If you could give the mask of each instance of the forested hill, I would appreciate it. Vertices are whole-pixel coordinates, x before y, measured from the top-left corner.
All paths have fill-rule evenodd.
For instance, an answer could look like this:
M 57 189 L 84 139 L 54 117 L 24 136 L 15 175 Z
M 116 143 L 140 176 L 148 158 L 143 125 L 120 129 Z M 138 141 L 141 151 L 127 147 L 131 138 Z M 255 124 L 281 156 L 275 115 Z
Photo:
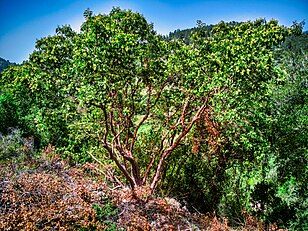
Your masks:
M 184 41 L 187 45 L 188 43 L 189 45 L 191 36 L 197 29 L 195 26 L 194 28 L 186 29 L 182 30 L 178 29 L 173 32 L 170 32 L 168 36 L 166 36 L 166 40 L 170 41 L 171 40 L 176 40 L 180 39 Z
M 197 27 L 186 29 L 181 30 L 181 29 L 174 30 L 174 31 L 169 33 L 165 38 L 168 41 L 172 40 L 176 40 L 180 39 L 181 40 L 187 44 L 191 43 L 191 35 L 197 31 L 198 30 L 202 29 L 205 33 L 206 37 L 211 35 L 211 31 L 215 25 L 209 24 L 211 25 L 207 25 L 200 20 L 197 20 Z M 228 25 L 236 25 L 241 23 L 239 22 L 234 21 L 226 23 Z
M 191 38 L 192 34 L 196 32 L 197 30 L 202 28 L 202 30 L 204 30 L 206 35 L 211 36 L 211 32 L 212 28 L 216 25 L 209 24 L 211 25 L 207 25 L 199 20 L 197 22 L 197 27 L 190 28 L 186 29 L 177 29 L 165 36 L 166 41 L 177 40 L 181 40 L 185 43 L 187 44 L 191 43 Z M 296 47 L 299 47 L 305 50 L 306 49 L 308 45 L 305 41 L 307 40 L 308 32 L 308 31 L 304 31 L 302 35 L 295 38 L 289 40 L 286 44 L 290 44 L 291 41 Z M 233 25 L 240 24 L 240 22 L 233 21 L 228 23 L 226 24 L 228 25 Z
M 9 60 L 6 60 L 0 57 L 0 72 L 1 72 L 6 68 L 11 65 L 17 65 L 15 63 L 11 63 Z
M 167 41 L 176 40 L 181 40 L 187 44 L 191 43 L 191 35 L 197 31 L 199 29 L 202 27 L 195 27 L 193 28 L 185 29 L 181 30 L 181 29 L 174 30 L 174 31 L 169 33 L 165 38 Z M 202 28 L 202 29 L 206 31 L 206 34 L 210 35 L 210 32 L 214 26 L 212 25 L 204 25 Z

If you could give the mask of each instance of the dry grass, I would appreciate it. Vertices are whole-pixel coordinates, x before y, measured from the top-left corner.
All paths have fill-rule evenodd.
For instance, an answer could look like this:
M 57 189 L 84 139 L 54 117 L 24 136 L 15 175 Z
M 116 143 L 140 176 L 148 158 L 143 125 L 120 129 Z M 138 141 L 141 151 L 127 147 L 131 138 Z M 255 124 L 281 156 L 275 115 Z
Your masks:
M 138 188 L 134 192 L 121 186 L 110 188 L 105 181 L 100 180 L 104 170 L 100 170 L 93 163 L 78 167 L 71 167 L 66 161 L 62 160 L 54 153 L 53 149 L 50 145 L 42 154 L 40 160 L 31 158 L 19 163 L 15 161 L 0 165 L 0 230 L 121 230 L 206 230 L 210 231 L 247 230 L 264 230 L 264 226 L 251 216 L 247 216 L 246 226 L 235 229 L 228 226 L 227 220 L 220 219 L 215 216 L 211 216 L 198 213 L 191 213 L 172 198 L 156 198 L 150 195 L 149 187 Z M 110 211 L 110 202 L 117 209 Z M 94 209 L 93 205 L 99 206 L 101 210 Z M 109 220 L 113 227 L 103 221 Z
M 70 167 L 65 161 L 54 160 L 48 164 L 44 162 L 33 161 L 26 167 L 19 164 L 2 164 L 0 168 L 0 230 L 77 230 L 83 227 L 100 229 L 104 230 L 104 226 L 96 218 L 96 211 L 92 208 L 94 203 L 103 205 L 105 192 L 104 191 L 105 186 L 103 182 L 98 182 L 85 176 L 85 173 L 79 169 Z

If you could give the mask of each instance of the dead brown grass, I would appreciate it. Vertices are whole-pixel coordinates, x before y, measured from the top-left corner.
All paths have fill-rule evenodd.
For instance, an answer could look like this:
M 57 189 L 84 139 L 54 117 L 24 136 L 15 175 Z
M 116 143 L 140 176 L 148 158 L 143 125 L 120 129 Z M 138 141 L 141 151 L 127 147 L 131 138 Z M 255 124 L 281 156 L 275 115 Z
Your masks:
M 247 230 L 264 230 L 264 226 L 252 216 L 247 216 L 247 220 L 243 226 L 236 229 L 229 227 L 227 220 L 217 218 L 216 216 L 190 212 L 178 202 L 172 198 L 157 198 L 151 195 L 149 187 L 138 188 L 132 192 L 129 188 L 125 188 L 121 185 L 111 187 L 104 181 L 100 181 L 104 170 L 93 164 L 76 167 L 71 167 L 66 161 L 61 160 L 50 145 L 42 154 L 40 159 L 29 158 L 21 162 L 15 161 L 0 165 L 0 230 L 115 230 L 115 226 L 111 229 L 103 220 L 109 219 L 115 224 L 118 230 L 201 230 L 216 231 Z M 111 203 L 118 209 L 118 215 L 111 217 L 98 216 L 97 211 L 92 208 L 94 204 L 100 206 L 103 210 L 106 203 Z M 278 227 L 272 226 L 273 230 Z
M 0 169 L 1 173 L 0 180 L 0 230 L 77 230 L 82 227 L 94 228 L 103 231 L 104 227 L 96 218 L 96 212 L 92 207 L 93 203 L 100 204 L 103 206 L 101 195 L 105 194 L 104 190 L 105 186 L 102 182 L 98 182 L 85 176 L 83 171 L 79 169 L 70 167 L 65 161 L 58 160 L 54 160 L 50 163 L 42 162 L 32 162 L 32 167 L 38 168 L 28 170 L 17 164 L 10 164 L 2 165 Z

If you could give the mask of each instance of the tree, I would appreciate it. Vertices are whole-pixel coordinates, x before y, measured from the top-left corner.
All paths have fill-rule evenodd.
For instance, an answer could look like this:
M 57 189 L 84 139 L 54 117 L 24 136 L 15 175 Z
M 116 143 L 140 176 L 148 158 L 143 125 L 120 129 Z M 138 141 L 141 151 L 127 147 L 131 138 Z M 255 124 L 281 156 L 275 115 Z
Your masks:
M 63 110 L 63 105 L 67 105 L 66 101 L 73 100 L 69 97 L 62 97 L 70 93 L 65 86 L 68 78 L 72 78 L 69 68 L 72 55 L 71 54 L 72 39 L 75 33 L 69 26 L 64 26 L 56 29 L 56 35 L 43 38 L 37 41 L 36 45 L 36 49 L 31 55 L 29 61 L 25 61 L 22 65 L 11 67 L 2 73 L 0 80 L 2 87 L 1 91 L 11 97 L 11 103 L 15 103 L 15 114 L 18 118 L 14 126 L 21 128 L 26 135 L 35 135 L 37 141 L 42 146 L 50 144 L 57 145 L 57 147 L 67 146 L 68 133 L 66 125 L 74 117 L 69 114 L 69 110 Z
M 270 88 L 270 106 L 271 117 L 268 136 L 272 147 L 272 154 L 269 159 L 267 166 L 266 180 L 263 183 L 263 188 L 268 188 L 272 191 L 271 200 L 266 201 L 267 209 L 259 212 L 268 217 L 267 220 L 275 220 L 279 219 L 282 224 L 287 225 L 295 230 L 305 230 L 308 226 L 307 198 L 308 188 L 307 189 L 308 165 L 308 109 L 307 105 L 308 93 L 308 86 L 307 82 L 308 76 L 307 66 L 308 50 L 308 36 L 304 34 L 290 36 L 284 43 L 275 50 L 275 58 L 277 63 L 284 73 L 284 78 L 280 78 L 279 81 L 273 81 Z
M 178 148 L 191 142 L 192 131 L 198 131 L 196 124 L 206 130 L 207 144 L 203 144 L 201 139 L 197 141 L 197 145 L 206 145 L 212 153 L 217 155 L 221 164 L 226 160 L 241 156 L 244 152 L 236 152 L 236 147 L 241 145 L 253 152 L 254 148 L 250 140 L 257 136 L 252 123 L 254 114 L 263 106 L 262 102 L 266 81 L 279 75 L 272 62 L 271 47 L 282 42 L 289 31 L 274 21 L 266 22 L 262 20 L 240 24 L 228 25 L 222 22 L 212 30 L 212 37 L 208 38 L 203 37 L 202 28 L 196 32 L 193 44 L 187 45 L 178 41 L 167 42 L 155 33 L 152 26 L 140 14 L 115 8 L 107 15 L 94 15 L 89 10 L 85 12 L 86 20 L 78 34 L 72 32 L 69 28 L 58 30 L 57 34 L 37 41 L 37 50 L 31 55 L 29 63 L 24 64 L 24 75 L 15 77 L 15 81 L 22 78 L 36 102 L 40 121 L 37 126 L 52 131 L 51 140 L 55 143 L 66 140 L 69 147 L 71 142 L 92 144 L 96 147 L 82 146 L 90 155 L 107 154 L 124 176 L 132 189 L 149 184 L 150 189 L 153 193 L 168 166 L 164 163 L 169 160 Z M 225 144 L 231 144 L 234 148 L 229 150 L 228 156 L 221 147 Z
M 211 38 L 205 39 L 205 33 L 201 31 L 195 35 L 194 41 L 188 51 L 193 55 L 185 56 L 185 52 L 180 52 L 177 56 L 180 60 L 184 78 L 191 81 L 190 86 L 194 86 L 204 96 L 210 97 L 207 109 L 197 122 L 192 133 L 192 148 L 196 157 L 189 158 L 185 167 L 176 182 L 184 183 L 176 187 L 184 193 L 192 192 L 188 197 L 192 201 L 197 199 L 197 206 L 203 205 L 203 209 L 215 210 L 224 213 L 225 216 L 243 214 L 239 212 L 249 209 L 250 203 L 254 203 L 252 190 L 263 177 L 260 173 L 270 152 L 270 144 L 267 136 L 269 101 L 268 92 L 272 79 L 280 79 L 282 75 L 281 70 L 277 67 L 271 50 L 283 41 L 290 31 L 278 25 L 276 21 L 267 22 L 263 20 L 229 25 L 223 22 L 214 27 Z
M 85 131 L 99 138 L 110 157 L 125 176 L 132 188 L 145 185 L 151 169 L 155 167 L 155 172 L 151 176 L 150 189 L 153 191 L 160 177 L 165 159 L 169 157 L 174 149 L 178 146 L 188 133 L 205 108 L 206 99 L 198 100 L 186 90 L 181 89 L 181 77 L 176 73 L 168 73 L 168 63 L 169 49 L 178 49 L 170 46 L 183 46 L 179 44 L 168 44 L 155 34 L 151 25 L 147 23 L 141 15 L 126 11 L 115 9 L 108 15 L 101 15 L 94 17 L 90 17 L 82 27 L 82 32 L 75 50 L 75 60 L 74 67 L 80 82 L 77 97 L 82 108 L 88 112 L 84 114 L 83 121 L 89 125 Z M 146 166 L 139 166 L 138 160 L 142 154 L 138 148 L 143 142 L 137 138 L 145 136 L 140 132 L 151 129 L 151 133 L 157 133 L 153 136 L 151 151 L 144 158 L 149 161 Z

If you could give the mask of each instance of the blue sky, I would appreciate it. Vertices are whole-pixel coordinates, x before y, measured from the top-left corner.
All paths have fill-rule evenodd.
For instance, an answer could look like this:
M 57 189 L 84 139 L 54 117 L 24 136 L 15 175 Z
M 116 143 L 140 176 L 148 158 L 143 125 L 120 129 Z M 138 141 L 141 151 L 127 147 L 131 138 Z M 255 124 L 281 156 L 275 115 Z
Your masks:
M 161 34 L 166 34 L 177 29 L 184 29 L 194 27 L 197 20 L 201 20 L 207 24 L 215 24 L 222 20 L 227 21 L 241 21 L 254 20 L 258 18 L 277 19 L 281 25 L 291 26 L 293 21 L 307 21 L 304 30 L 308 30 L 308 0 L 208 0 L 190 0 L 186 1 L 182 0 L 154 0 L 150 1 L 142 0 L 36 0 L 29 1 L 25 0 L 0 0 L 0 57 L 15 62 L 20 63 L 24 60 L 28 59 L 29 55 L 34 49 L 35 41 L 40 38 L 49 35 L 53 35 L 58 24 L 59 25 L 70 24 L 74 30 L 78 30 L 84 19 L 83 14 L 85 9 L 90 8 L 95 14 L 102 13 L 107 13 L 111 10 L 113 6 L 118 6 L 124 9 L 130 9 L 143 14 L 148 21 L 154 23 L 154 28 Z

